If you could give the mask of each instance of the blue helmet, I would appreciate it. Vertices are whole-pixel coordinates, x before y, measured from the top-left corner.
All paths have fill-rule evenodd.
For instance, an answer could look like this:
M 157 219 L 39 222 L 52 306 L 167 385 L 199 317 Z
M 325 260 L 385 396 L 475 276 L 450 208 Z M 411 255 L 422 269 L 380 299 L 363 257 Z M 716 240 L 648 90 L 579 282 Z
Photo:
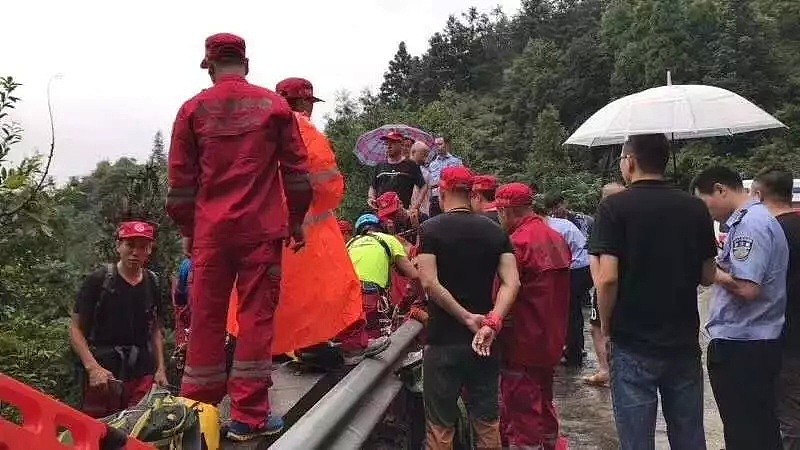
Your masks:
M 364 214 L 359 217 L 355 223 L 355 229 L 357 233 L 366 225 L 376 225 L 376 226 L 380 225 L 380 221 L 378 217 L 374 214 Z

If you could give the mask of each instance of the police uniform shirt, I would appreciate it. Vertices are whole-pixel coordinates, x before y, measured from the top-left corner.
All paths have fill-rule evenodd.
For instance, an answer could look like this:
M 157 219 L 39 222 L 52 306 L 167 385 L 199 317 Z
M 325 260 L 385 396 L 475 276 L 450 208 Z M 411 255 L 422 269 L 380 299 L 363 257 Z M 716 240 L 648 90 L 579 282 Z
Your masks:
M 753 282 L 760 287 L 759 299 L 745 301 L 717 284 L 714 289 L 714 296 L 709 313 L 709 319 L 706 327 L 711 339 L 744 340 L 769 340 L 779 338 L 783 329 L 786 304 L 786 281 L 789 253 L 786 238 L 778 222 L 761 203 L 753 201 L 733 213 L 726 223 L 730 230 L 722 250 L 716 260 L 719 267 L 736 279 Z

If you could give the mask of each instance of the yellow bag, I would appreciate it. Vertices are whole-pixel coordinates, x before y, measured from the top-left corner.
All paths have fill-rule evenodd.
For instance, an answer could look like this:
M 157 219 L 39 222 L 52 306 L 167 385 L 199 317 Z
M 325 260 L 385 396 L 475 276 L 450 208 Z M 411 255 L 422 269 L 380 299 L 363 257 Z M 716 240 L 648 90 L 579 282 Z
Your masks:
M 211 404 L 201 403 L 182 397 L 177 397 L 179 401 L 187 406 L 192 407 L 197 411 L 199 419 L 201 434 L 207 450 L 220 450 L 221 433 L 220 416 L 219 410 Z

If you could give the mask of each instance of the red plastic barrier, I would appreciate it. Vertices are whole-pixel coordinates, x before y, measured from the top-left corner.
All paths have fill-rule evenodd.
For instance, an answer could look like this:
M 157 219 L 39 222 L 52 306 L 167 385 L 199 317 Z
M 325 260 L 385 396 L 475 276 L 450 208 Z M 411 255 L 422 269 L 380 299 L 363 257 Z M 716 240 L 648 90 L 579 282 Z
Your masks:
M 0 402 L 9 404 L 17 408 L 22 416 L 22 427 L 0 418 L 0 450 L 100 450 L 100 440 L 106 435 L 106 425 L 78 411 L 73 409 L 38 391 L 3 374 L 0 374 Z M 63 428 L 70 430 L 73 440 L 73 446 L 62 445 L 58 440 L 58 430 Z M 152 450 L 155 448 L 137 440 L 129 439 L 124 450 Z

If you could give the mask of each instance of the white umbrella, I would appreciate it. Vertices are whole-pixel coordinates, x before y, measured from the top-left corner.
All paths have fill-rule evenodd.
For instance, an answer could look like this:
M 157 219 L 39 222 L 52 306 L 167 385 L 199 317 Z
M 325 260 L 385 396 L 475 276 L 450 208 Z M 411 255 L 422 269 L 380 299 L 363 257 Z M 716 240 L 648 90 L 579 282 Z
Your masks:
M 673 140 L 678 140 L 730 135 L 766 129 L 787 127 L 781 122 L 741 96 L 721 88 L 702 85 L 672 85 L 668 73 L 668 85 L 650 89 L 615 100 L 596 112 L 567 139 L 564 143 L 586 146 L 597 146 L 623 143 L 631 135 L 663 133 Z

